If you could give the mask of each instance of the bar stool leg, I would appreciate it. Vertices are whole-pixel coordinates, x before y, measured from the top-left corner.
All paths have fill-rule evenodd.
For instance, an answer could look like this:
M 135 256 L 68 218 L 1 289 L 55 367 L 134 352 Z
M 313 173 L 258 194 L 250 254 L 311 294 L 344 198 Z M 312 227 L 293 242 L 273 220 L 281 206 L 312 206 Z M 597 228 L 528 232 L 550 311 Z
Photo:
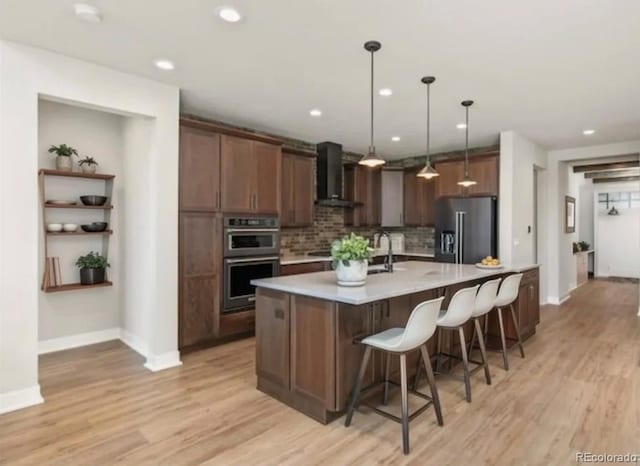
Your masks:
M 484 338 L 482 334 L 481 329 L 480 323 L 477 317 L 474 321 L 474 337 L 478 332 L 479 336 L 479 342 L 481 355 L 484 368 L 485 377 L 487 385 L 491 385 L 491 378 L 486 351 L 484 343 Z
M 511 313 L 513 320 L 516 333 L 521 356 L 523 359 L 525 356 L 523 346 L 520 334 L 519 327 L 518 323 L 516 319 L 516 315 L 513 303 L 510 306 Z
M 484 335 L 483 333 L 485 348 L 486 348 L 488 340 L 488 329 L 489 317 L 489 313 L 486 313 L 484 317 Z
M 371 352 L 371 347 L 367 346 L 364 353 L 361 365 L 357 379 L 354 387 L 351 394 L 351 398 L 347 413 L 345 420 L 345 427 L 348 427 L 351 423 L 351 422 L 355 408 L 359 400 L 362 383 L 370 356 Z
M 416 372 L 414 377 L 413 388 L 414 391 L 418 389 L 419 381 L 421 377 L 422 363 L 422 361 L 423 357 L 422 352 L 420 352 L 416 369 Z
M 427 349 L 426 345 L 422 345 L 420 349 L 422 358 L 424 364 L 428 382 L 430 387 L 432 400 L 436 414 L 438 425 L 443 426 L 443 418 L 438 394 L 434 376 L 431 366 L 430 358 Z
M 386 354 L 385 363 L 385 374 L 383 396 L 382 404 L 386 406 L 388 403 L 389 380 L 390 364 L 391 352 Z
M 503 319 L 502 312 L 502 308 L 498 308 L 498 317 L 500 333 L 502 346 L 503 357 L 503 361 L 505 370 L 509 370 L 509 369 L 506 340 L 505 335 Z
M 475 323 L 474 324 L 472 336 L 471 343 L 470 343 L 468 352 L 470 357 L 473 351 L 475 344 L 476 337 L 478 332 L 477 332 Z M 478 321 L 478 318 L 474 318 L 474 322 Z M 480 333 L 480 338 L 482 338 L 482 333 Z
M 435 330 L 438 332 L 437 343 L 436 367 L 436 372 L 441 373 L 441 359 L 442 343 L 443 329 L 439 328 Z
M 470 379 L 469 366 L 466 346 L 465 342 L 464 331 L 462 327 L 459 327 L 458 330 L 460 341 L 461 350 L 464 370 L 464 378 L 466 398 L 466 402 L 471 402 L 471 390 Z
M 404 454 L 408 454 L 410 449 L 409 446 L 409 429 L 408 406 L 408 396 L 407 377 L 406 354 L 401 354 L 400 357 L 401 387 L 401 398 L 402 420 L 402 436 L 403 450 Z

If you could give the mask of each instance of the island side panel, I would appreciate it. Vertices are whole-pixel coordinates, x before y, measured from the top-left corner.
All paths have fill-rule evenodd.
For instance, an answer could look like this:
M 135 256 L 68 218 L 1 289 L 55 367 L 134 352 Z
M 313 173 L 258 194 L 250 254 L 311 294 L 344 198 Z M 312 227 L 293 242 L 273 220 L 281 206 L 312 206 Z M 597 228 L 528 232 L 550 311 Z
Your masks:
M 255 328 L 256 338 L 256 373 L 259 383 L 261 379 L 267 380 L 286 391 L 290 389 L 290 298 L 288 294 L 258 287 L 256 302 L 256 324 Z

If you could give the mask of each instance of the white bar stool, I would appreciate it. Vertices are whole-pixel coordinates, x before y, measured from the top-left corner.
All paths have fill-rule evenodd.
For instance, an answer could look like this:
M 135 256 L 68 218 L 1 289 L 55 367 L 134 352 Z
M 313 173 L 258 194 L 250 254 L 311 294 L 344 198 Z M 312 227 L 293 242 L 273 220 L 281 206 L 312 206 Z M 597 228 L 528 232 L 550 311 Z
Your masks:
M 362 393 L 379 385 L 374 385 L 362 391 L 362 382 L 365 374 L 372 349 L 387 353 L 386 362 L 383 401 L 386 405 L 389 384 L 394 382 L 389 381 L 389 363 L 390 355 L 400 355 L 401 419 L 373 406 L 368 406 L 380 414 L 402 424 L 402 441 L 404 454 L 409 454 L 409 422 L 433 404 L 438 424 L 442 427 L 443 421 L 439 399 L 427 349 L 425 343 L 434 334 L 436 327 L 436 321 L 444 298 L 442 297 L 418 304 L 413 310 L 410 315 L 405 328 L 392 328 L 365 338 L 362 342 L 366 347 L 352 394 L 345 421 L 345 427 L 349 426 Z M 408 394 L 406 354 L 419 349 L 424 362 L 431 393 L 430 397 L 414 390 L 411 392 L 429 401 L 410 416 L 408 412 Z
M 470 362 L 479 365 L 471 371 L 473 373 L 481 367 L 484 368 L 486 384 L 491 385 L 491 377 L 488 362 L 485 340 L 480 323 L 480 319 L 484 317 L 485 321 L 485 335 L 487 330 L 488 314 L 494 307 L 497 298 L 498 290 L 501 278 L 497 278 L 483 283 L 476 296 L 474 308 L 471 317 L 474 322 L 474 329 L 469 351 L 469 359 L 475 345 L 476 336 L 478 337 L 480 350 L 482 359 L 482 363 L 470 360 Z
M 508 349 L 506 343 L 507 339 L 505 335 L 502 310 L 509 305 L 517 338 L 515 340 L 509 339 L 517 342 L 519 346 L 521 357 L 524 358 L 525 356 L 517 318 L 513 304 L 518 297 L 520 284 L 523 273 L 509 275 L 504 279 L 500 288 L 494 305 L 497 309 L 503 356 L 504 369 L 509 371 L 508 356 Z
M 465 397 L 467 402 L 471 402 L 471 390 L 469 364 L 463 326 L 470 319 L 475 306 L 475 300 L 479 285 L 462 289 L 457 291 L 452 298 L 447 309 L 441 311 L 437 321 L 437 327 L 441 330 L 438 336 L 438 342 L 436 360 L 436 374 L 459 378 L 447 373 L 441 372 L 441 361 L 442 357 L 457 359 L 462 359 L 464 373 L 462 378 L 465 385 Z M 442 352 L 442 330 L 457 330 L 459 337 L 462 357 Z M 414 388 L 418 384 L 420 373 L 417 373 L 414 383 Z

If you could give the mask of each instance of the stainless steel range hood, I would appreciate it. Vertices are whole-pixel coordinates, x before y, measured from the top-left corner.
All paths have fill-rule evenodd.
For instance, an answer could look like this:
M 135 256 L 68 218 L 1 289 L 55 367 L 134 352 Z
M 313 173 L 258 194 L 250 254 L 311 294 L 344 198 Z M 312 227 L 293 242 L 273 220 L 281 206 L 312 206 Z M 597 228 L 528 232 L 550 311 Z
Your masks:
M 316 183 L 317 187 L 317 199 L 316 204 L 324 206 L 350 208 L 363 204 L 344 199 L 342 188 L 343 171 L 342 160 L 342 145 L 331 142 L 324 142 L 317 144 L 317 165 L 316 169 L 317 175 Z

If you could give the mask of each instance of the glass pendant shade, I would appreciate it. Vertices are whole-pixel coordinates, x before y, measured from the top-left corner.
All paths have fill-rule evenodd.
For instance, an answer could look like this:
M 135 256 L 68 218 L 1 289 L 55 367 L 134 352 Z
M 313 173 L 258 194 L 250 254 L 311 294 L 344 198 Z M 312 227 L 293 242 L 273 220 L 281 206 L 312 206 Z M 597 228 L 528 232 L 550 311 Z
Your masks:
M 430 163 L 427 163 L 420 171 L 417 175 L 419 177 L 425 178 L 425 179 L 429 180 L 439 176 L 439 174 L 433 167 Z
M 457 184 L 466 188 L 470 187 L 477 184 L 477 182 L 476 181 L 471 179 L 467 173 L 462 180 L 457 183 Z
M 370 101 L 371 108 L 370 121 L 370 146 L 367 155 L 361 158 L 358 163 L 370 167 L 375 167 L 380 166 L 386 163 L 386 161 L 383 157 L 376 154 L 374 143 L 374 53 L 381 48 L 380 42 L 374 41 L 369 41 L 364 44 L 364 48 L 371 54 L 371 76 Z

